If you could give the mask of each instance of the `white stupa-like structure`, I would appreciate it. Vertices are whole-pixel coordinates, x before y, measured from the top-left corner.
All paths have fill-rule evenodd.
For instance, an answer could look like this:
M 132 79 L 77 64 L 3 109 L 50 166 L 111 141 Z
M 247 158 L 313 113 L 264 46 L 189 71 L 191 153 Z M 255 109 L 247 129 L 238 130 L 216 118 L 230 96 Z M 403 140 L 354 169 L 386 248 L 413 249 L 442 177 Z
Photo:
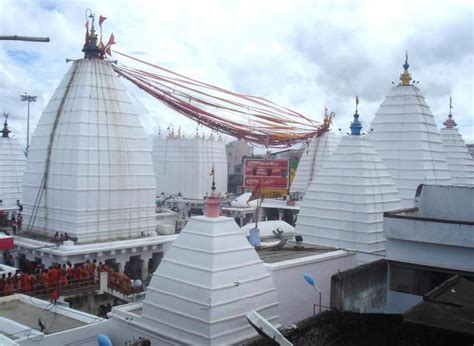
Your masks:
M 8 114 L 4 114 L 5 118 L 2 131 L 1 130 L 2 135 L 0 139 L 0 200 L 2 200 L 2 208 L 13 208 L 17 206 L 17 201 L 22 201 L 22 182 L 25 166 L 25 156 L 16 138 L 9 137 L 10 132 L 7 121 Z
M 141 325 L 159 334 L 175 340 L 180 344 L 201 345 L 225 345 L 236 344 L 249 339 L 256 334 L 244 315 L 254 309 L 274 325 L 278 321 L 278 303 L 274 283 L 264 264 L 237 225 L 233 218 L 219 216 L 219 202 L 213 193 L 207 203 L 206 216 L 197 216 L 192 218 L 166 253 L 149 284 L 143 306 Z
M 400 208 L 400 198 L 396 187 L 387 169 L 369 139 L 361 134 L 362 125 L 358 119 L 359 115 L 356 110 L 351 127 L 351 135 L 343 137 L 334 152 L 327 158 L 310 185 L 302 202 L 295 229 L 295 233 L 303 235 L 304 243 L 315 244 L 377 254 L 382 254 L 385 250 L 385 238 L 383 232 L 383 212 Z
M 163 193 L 166 195 L 176 195 L 180 194 L 186 198 L 193 199 L 202 199 L 210 190 L 213 176 L 209 173 L 214 169 L 215 180 L 218 187 L 217 193 L 226 194 L 227 180 L 227 159 L 225 145 L 221 138 L 215 138 L 212 134 L 207 138 L 200 136 L 196 133 L 195 138 L 185 138 L 179 132 L 176 136 L 172 130 L 165 139 L 159 134 L 153 139 L 153 162 L 155 171 L 156 185 L 156 195 Z
M 450 105 L 450 112 L 447 119 L 443 124 L 446 126 L 440 130 L 442 142 L 453 183 L 453 185 L 467 185 L 471 186 L 474 185 L 474 160 L 470 154 L 466 145 L 461 135 L 456 127 L 457 125 L 451 113 L 451 103 Z
M 450 185 L 452 181 L 441 142 L 441 138 L 433 116 L 419 88 L 411 83 L 411 76 L 408 71 L 408 58 L 403 66 L 404 70 L 400 77 L 401 83 L 397 86 L 393 87 L 376 113 L 371 125 L 372 132 L 368 135 L 388 169 L 399 191 L 402 202 L 402 207 L 413 207 L 415 194 L 417 186 L 422 183 L 429 184 Z
M 79 242 L 120 239 L 139 236 L 155 231 L 155 183 L 150 145 L 136 110 L 126 90 L 113 70 L 110 62 L 103 59 L 97 44 L 97 37 L 93 28 L 84 48 L 85 57 L 74 61 L 50 100 L 41 117 L 33 134 L 23 184 L 25 213 L 24 226 L 37 233 L 51 235 L 56 232 L 67 233 L 72 237 L 77 237 Z
M 295 177 L 291 185 L 290 190 L 291 193 L 298 193 L 302 196 L 304 195 L 311 182 L 318 172 L 326 160 L 336 148 L 339 141 L 339 137 L 331 131 L 326 131 L 319 136 L 316 136 L 312 138 L 306 150 L 304 151 L 297 168 Z

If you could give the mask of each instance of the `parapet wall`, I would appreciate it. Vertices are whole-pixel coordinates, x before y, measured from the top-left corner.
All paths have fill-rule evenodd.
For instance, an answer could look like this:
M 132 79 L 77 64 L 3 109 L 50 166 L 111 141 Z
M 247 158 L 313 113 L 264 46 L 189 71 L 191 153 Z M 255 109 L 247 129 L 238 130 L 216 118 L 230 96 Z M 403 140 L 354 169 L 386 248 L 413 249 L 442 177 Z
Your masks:
M 383 313 L 385 309 L 387 300 L 387 283 L 388 267 L 386 259 L 381 259 L 346 271 L 337 273 L 331 277 L 331 290 L 330 307 L 343 311 L 348 311 L 364 313 Z

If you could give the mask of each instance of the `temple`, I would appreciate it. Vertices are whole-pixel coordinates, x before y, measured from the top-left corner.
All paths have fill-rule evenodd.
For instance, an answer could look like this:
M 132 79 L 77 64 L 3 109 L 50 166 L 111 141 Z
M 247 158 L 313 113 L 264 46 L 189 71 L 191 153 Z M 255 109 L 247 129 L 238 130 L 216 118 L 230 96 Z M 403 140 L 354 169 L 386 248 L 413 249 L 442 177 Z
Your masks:
M 275 287 L 272 278 L 255 250 L 249 243 L 235 222 L 233 218 L 219 216 L 219 203 L 214 193 L 208 200 L 206 215 L 193 217 L 169 249 L 155 273 L 148 287 L 146 297 L 143 303 L 142 324 L 160 334 L 182 343 L 209 345 L 234 344 L 246 340 L 255 333 L 244 316 L 251 310 L 255 310 L 275 324 L 278 320 L 278 303 Z
M 73 60 L 71 66 L 54 93 L 41 116 L 33 134 L 23 181 L 24 211 L 23 228 L 14 241 L 21 267 L 40 265 L 48 267 L 54 264 L 81 264 L 87 260 L 101 262 L 121 273 L 126 271 L 130 277 L 145 279 L 156 269 L 167 245 L 175 239 L 176 235 L 162 236 L 157 234 L 158 225 L 155 201 L 155 182 L 150 143 L 139 118 L 139 114 L 112 67 L 113 62 L 105 58 L 94 29 L 94 18 L 92 14 L 92 28 L 87 34 L 83 50 L 85 58 Z M 170 226 L 174 234 L 175 226 L 173 221 Z M 160 213 L 160 222 L 167 215 Z
M 295 232 L 302 235 L 306 243 L 315 244 L 357 251 L 359 261 L 374 259 L 371 255 L 383 255 L 385 251 L 385 237 L 383 233 L 383 212 L 400 208 L 400 198 L 396 187 L 387 169 L 367 136 L 361 134 L 362 126 L 357 109 L 350 127 L 351 134 L 342 138 L 335 151 L 328 157 L 310 185 L 303 200 L 295 228 Z
M 217 193 L 225 195 L 227 186 L 227 157 L 224 143 L 221 137 L 216 137 L 212 134 L 206 138 L 205 136 L 196 134 L 193 138 L 186 138 L 180 132 L 175 134 L 174 130 L 170 130 L 166 137 L 159 134 L 153 138 L 153 160 L 155 172 L 156 184 L 156 195 L 158 196 L 163 193 L 166 196 L 180 195 L 188 199 L 203 199 L 210 190 L 212 181 L 211 170 L 215 176 L 216 185 L 218 189 Z
M 474 186 L 474 161 L 472 157 L 469 153 L 468 149 L 461 135 L 456 127 L 457 125 L 451 112 L 452 106 L 450 101 L 450 111 L 448 117 L 444 123 L 445 127 L 440 130 L 443 147 L 450 172 L 454 185 L 467 185 Z
M 420 183 L 448 185 L 452 182 L 441 141 L 440 135 L 435 123 L 435 120 L 420 90 L 412 81 L 411 75 L 408 71 L 409 67 L 407 55 L 400 78 L 401 83 L 391 89 L 377 111 L 370 127 L 369 138 L 385 164 L 399 191 L 403 207 L 413 207 L 416 188 Z
M 33 135 L 23 183 L 24 189 L 25 219 L 28 223 L 29 230 L 51 236 L 57 232 L 65 232 L 81 243 L 135 237 L 155 231 L 155 184 L 150 145 L 136 110 L 125 89 L 111 67 L 111 63 L 102 58 L 97 45 L 97 38 L 93 26 L 84 48 L 84 58 L 75 60 L 53 95 L 40 118 Z
M 259 97 L 238 94 L 170 72 L 171 78 L 120 65 L 108 59 L 110 41 L 104 46 L 101 35 L 104 17 L 99 16 L 100 36 L 95 32 L 93 12 L 87 8 L 86 36 L 82 58 L 74 60 L 45 108 L 33 134 L 27 162 L 15 138 L 11 138 L 6 113 L 0 143 L 2 162 L 0 173 L 0 241 L 0 272 L 0 345 L 231 345 L 264 344 L 254 338 L 265 332 L 269 342 L 282 345 L 301 344 L 293 337 L 299 332 L 307 333 L 307 344 L 329 329 L 313 329 L 328 324 L 337 341 L 348 340 L 332 322 L 344 312 L 390 314 L 392 319 L 423 302 L 450 282 L 466 283 L 453 275 L 474 279 L 472 262 L 474 247 L 472 207 L 474 199 L 474 165 L 451 112 L 439 133 L 429 108 L 411 76 L 407 56 L 400 79 L 383 101 L 370 127 L 363 132 L 358 95 L 349 134 L 340 138 L 330 128 L 333 113 L 326 113 L 322 124 Z M 213 134 L 185 137 L 180 128 L 176 133 L 171 125 L 165 137 L 159 131 L 152 144 L 140 120 L 139 113 L 118 76 L 124 77 L 178 112 L 214 130 Z M 218 90 L 258 106 L 239 111 L 246 104 L 210 95 L 224 103 L 213 104 L 161 85 L 164 80 L 203 95 L 197 86 Z M 239 137 L 238 148 L 246 141 L 264 146 L 268 153 L 245 159 L 244 149 L 226 153 L 224 142 L 216 132 Z M 300 149 L 271 153 L 267 147 L 291 147 L 306 140 L 307 145 L 290 188 Z M 235 176 L 240 175 L 239 196 L 227 193 L 228 161 Z M 450 324 L 467 299 L 442 306 Z M 458 321 L 472 334 L 472 319 L 463 318 Z M 228 118 L 204 110 L 207 106 L 222 110 Z M 13 218 L 23 211 L 23 227 Z M 245 126 L 233 117 L 247 118 Z M 424 317 L 436 319 L 436 314 L 423 313 Z
M 307 147 L 300 159 L 294 180 L 291 185 L 290 190 L 291 193 L 297 193 L 302 197 L 304 195 L 310 184 L 321 168 L 325 161 L 335 149 L 339 141 L 339 137 L 329 130 L 326 131 L 319 136 L 313 137 Z
M 10 136 L 11 131 L 8 127 L 8 114 L 4 113 L 5 120 L 1 131 L 2 135 L 0 139 L 0 159 L 2 163 L 0 170 L 0 201 L 1 199 L 0 209 L 5 210 L 12 209 L 17 209 L 18 205 L 22 200 L 22 180 L 25 167 L 25 156 L 16 138 Z

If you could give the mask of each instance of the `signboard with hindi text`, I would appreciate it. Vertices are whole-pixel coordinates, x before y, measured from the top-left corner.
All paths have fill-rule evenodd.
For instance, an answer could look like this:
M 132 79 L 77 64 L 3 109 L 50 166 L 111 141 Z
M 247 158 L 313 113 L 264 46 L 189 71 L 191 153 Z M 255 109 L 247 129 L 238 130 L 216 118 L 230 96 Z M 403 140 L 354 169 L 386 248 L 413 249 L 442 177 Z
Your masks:
M 286 190 L 289 186 L 289 171 L 288 160 L 257 159 L 250 159 L 246 158 L 244 161 L 244 171 L 243 186 L 248 189 L 254 188 L 255 186 L 259 186 L 263 191 L 268 190 Z

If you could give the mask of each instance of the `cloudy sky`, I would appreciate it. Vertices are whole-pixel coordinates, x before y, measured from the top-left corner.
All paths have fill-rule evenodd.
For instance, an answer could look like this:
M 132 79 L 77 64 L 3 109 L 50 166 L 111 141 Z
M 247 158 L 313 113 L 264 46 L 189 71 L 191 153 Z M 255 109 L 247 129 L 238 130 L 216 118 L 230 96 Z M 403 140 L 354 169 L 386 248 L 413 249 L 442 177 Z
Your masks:
M 117 42 L 115 49 L 198 79 L 243 93 L 261 96 L 298 111 L 316 120 L 320 120 L 325 106 L 336 113 L 335 127 L 347 128 L 354 112 L 354 96 L 359 95 L 361 120 L 368 126 L 384 97 L 401 73 L 406 49 L 409 53 L 410 72 L 425 96 L 439 127 L 448 113 L 449 95 L 453 96 L 453 113 L 466 142 L 474 142 L 473 82 L 474 78 L 473 1 L 321 1 L 278 0 L 238 1 L 122 1 L 118 0 L 94 1 L 36 1 L 0 0 L 0 35 L 50 36 L 51 43 L 28 43 L 16 41 L 0 41 L 0 112 L 9 112 L 11 128 L 23 143 L 26 136 L 26 103 L 20 102 L 19 95 L 25 92 L 38 96 L 38 102 L 32 104 L 30 124 L 34 127 L 47 103 L 69 66 L 64 59 L 80 57 L 84 37 L 85 9 L 90 8 L 96 13 L 107 17 L 104 27 L 105 39 L 113 31 Z M 176 128 L 181 125 L 187 133 L 194 133 L 196 125 L 182 116 L 169 110 L 128 82 L 124 81 L 143 115 L 142 120 L 150 134 L 171 124 Z M 116 56 L 120 63 L 131 65 L 126 59 Z

